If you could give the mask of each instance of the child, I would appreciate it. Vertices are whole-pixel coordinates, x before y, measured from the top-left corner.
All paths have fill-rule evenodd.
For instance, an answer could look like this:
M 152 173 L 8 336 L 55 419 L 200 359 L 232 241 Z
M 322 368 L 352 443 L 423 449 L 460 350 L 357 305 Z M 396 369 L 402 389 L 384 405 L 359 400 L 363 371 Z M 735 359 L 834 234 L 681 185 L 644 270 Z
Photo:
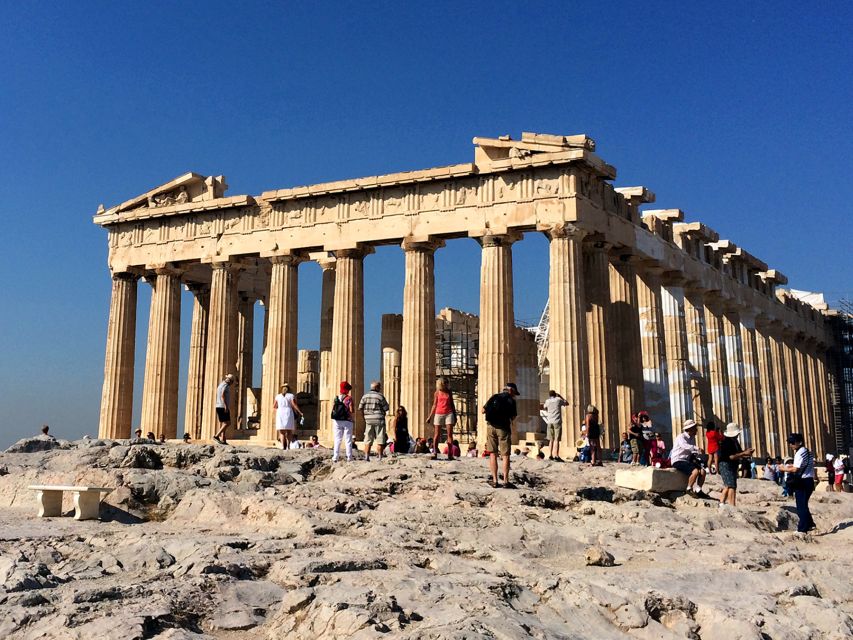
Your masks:
M 718 463 L 718 453 L 719 445 L 722 439 L 722 434 L 718 431 L 714 422 L 708 422 L 706 426 L 706 434 L 707 452 L 709 456 L 708 464 L 710 473 L 715 474 L 717 473 Z

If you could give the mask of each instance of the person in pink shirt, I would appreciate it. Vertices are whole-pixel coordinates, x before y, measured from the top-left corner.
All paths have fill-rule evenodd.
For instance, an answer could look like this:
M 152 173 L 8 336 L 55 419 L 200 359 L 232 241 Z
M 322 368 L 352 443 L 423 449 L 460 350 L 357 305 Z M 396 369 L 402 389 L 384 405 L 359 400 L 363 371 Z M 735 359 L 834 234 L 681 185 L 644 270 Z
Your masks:
M 437 459 L 439 449 L 438 444 L 442 434 L 442 429 L 446 430 L 447 460 L 454 460 L 453 437 L 453 428 L 456 422 L 456 413 L 452 394 L 444 378 L 439 378 L 436 382 L 436 388 L 432 405 L 426 423 L 434 426 L 433 445 L 433 460 Z

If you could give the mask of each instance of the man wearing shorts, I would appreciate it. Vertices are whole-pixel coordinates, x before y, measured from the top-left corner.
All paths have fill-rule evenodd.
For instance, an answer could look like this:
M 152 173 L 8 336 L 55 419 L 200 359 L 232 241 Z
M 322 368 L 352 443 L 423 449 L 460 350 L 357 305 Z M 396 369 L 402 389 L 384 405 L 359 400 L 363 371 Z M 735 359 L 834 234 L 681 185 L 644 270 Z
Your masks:
M 378 447 L 378 458 L 382 459 L 387 440 L 386 425 L 386 415 L 389 410 L 389 406 L 385 397 L 381 392 L 381 384 L 377 381 L 372 381 L 370 391 L 364 394 L 361 399 L 358 407 L 365 420 L 365 449 L 366 461 L 370 460 L 371 450 L 375 440 Z
M 683 432 L 675 438 L 670 458 L 672 467 L 688 477 L 688 493 L 698 498 L 708 498 L 708 495 L 701 490 L 705 480 L 705 472 L 698 457 L 701 452 L 696 445 L 695 437 L 699 428 L 694 420 L 690 419 L 683 424 Z
M 236 379 L 234 375 L 229 373 L 223 379 L 217 387 L 216 394 L 216 410 L 217 418 L 220 424 L 220 428 L 213 437 L 215 441 L 221 444 L 228 444 L 225 435 L 231 422 L 230 409 L 231 390 L 230 388 Z
M 550 390 L 548 399 L 542 404 L 543 416 L 547 426 L 547 437 L 549 441 L 549 460 L 560 462 L 564 462 L 559 456 L 559 449 L 562 430 L 562 407 L 568 406 L 568 402 L 559 394 L 554 390 Z
M 486 417 L 487 426 L 486 449 L 489 453 L 489 462 L 491 477 L 489 484 L 495 488 L 499 487 L 497 458 L 498 454 L 502 455 L 504 488 L 516 488 L 509 480 L 510 462 L 511 430 L 512 422 L 517 416 L 517 409 L 515 399 L 519 394 L 517 387 L 514 383 L 508 382 L 501 393 L 496 394 L 491 397 L 482 410 Z

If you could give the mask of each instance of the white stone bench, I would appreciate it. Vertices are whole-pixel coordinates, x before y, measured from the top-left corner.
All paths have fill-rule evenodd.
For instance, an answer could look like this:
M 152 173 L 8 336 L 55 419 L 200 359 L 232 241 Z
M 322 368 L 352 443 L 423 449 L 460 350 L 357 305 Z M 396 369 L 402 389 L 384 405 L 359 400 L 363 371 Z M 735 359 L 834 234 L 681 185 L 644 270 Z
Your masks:
M 50 485 L 32 485 L 27 488 L 37 491 L 36 498 L 39 508 L 38 517 L 52 517 L 61 516 L 62 508 L 63 492 L 68 491 L 73 493 L 73 501 L 75 512 L 73 518 L 79 520 L 98 519 L 101 494 L 109 494 L 113 488 L 80 486 Z
M 616 471 L 615 484 L 620 487 L 637 490 L 642 490 L 662 493 L 686 490 L 688 477 L 674 469 L 663 469 L 652 467 L 627 467 Z

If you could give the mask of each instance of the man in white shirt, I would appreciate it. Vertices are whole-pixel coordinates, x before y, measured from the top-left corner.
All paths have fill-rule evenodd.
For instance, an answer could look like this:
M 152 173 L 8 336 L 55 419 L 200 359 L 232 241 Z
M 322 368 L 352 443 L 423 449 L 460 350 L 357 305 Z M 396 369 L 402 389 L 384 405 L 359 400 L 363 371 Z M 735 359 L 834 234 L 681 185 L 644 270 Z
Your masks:
M 788 490 L 794 492 L 797 512 L 799 517 L 798 532 L 804 533 L 817 528 L 809 509 L 808 502 L 814 489 L 815 471 L 813 454 L 805 447 L 803 435 L 798 433 L 792 433 L 787 439 L 788 444 L 795 450 L 793 464 L 780 465 L 779 469 L 790 474 L 795 474 L 795 479 L 789 482 Z
M 701 451 L 696 445 L 695 437 L 699 426 L 692 420 L 687 420 L 683 426 L 683 432 L 677 436 L 674 440 L 670 458 L 672 467 L 688 477 L 688 493 L 698 498 L 709 498 L 710 496 L 701 490 L 705 480 L 706 474 L 698 457 Z
M 554 390 L 550 390 L 548 400 L 547 398 L 541 406 L 542 416 L 546 423 L 547 435 L 549 442 L 549 460 L 563 462 L 559 455 L 559 451 L 562 429 L 562 407 L 568 406 L 568 402 L 558 393 Z

